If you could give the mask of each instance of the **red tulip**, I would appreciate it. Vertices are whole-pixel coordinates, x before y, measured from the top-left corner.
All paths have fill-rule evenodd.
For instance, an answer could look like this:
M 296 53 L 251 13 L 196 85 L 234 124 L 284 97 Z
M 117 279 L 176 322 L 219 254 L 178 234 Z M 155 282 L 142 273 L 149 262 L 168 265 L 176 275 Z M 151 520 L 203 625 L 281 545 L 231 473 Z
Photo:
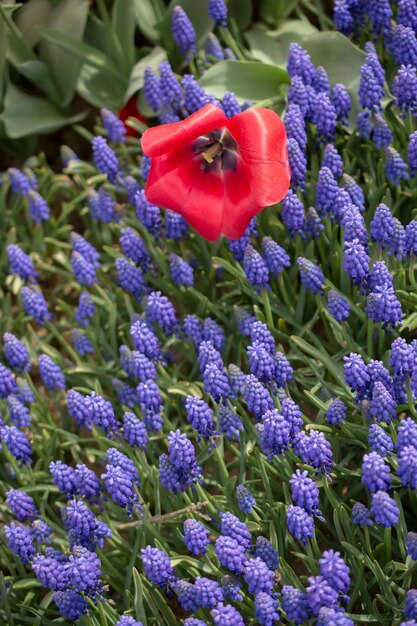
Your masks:
M 137 107 L 136 100 L 137 102 L 137 95 L 133 95 L 129 100 L 123 108 L 119 112 L 118 116 L 120 120 L 124 122 L 130 117 L 137 119 L 142 122 L 146 123 L 146 120 L 140 112 Z M 126 134 L 129 136 L 138 137 L 138 132 L 130 126 L 125 124 Z
M 147 199 L 153 204 L 179 212 L 206 240 L 213 241 L 223 234 L 233 240 L 241 237 L 253 216 L 264 208 L 281 200 L 288 191 L 290 180 L 285 127 L 279 116 L 271 110 L 261 108 L 248 110 L 233 117 L 229 120 L 220 109 L 212 104 L 208 104 L 183 121 L 147 129 L 142 136 L 142 147 L 145 154 L 152 158 L 150 172 L 145 191 Z

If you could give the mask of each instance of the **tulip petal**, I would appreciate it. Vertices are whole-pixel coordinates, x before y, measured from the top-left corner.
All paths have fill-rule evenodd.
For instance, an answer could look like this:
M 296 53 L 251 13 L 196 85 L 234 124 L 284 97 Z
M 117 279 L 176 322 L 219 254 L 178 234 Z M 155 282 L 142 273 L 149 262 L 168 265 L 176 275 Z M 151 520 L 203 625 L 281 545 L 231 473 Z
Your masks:
M 154 204 L 173 210 L 181 214 L 193 228 L 209 241 L 214 241 L 220 235 L 223 217 L 223 175 L 221 171 L 205 171 L 201 166 L 201 161 L 188 147 L 172 151 L 167 154 L 152 159 L 151 169 L 145 191 L 147 199 Z
M 198 137 L 219 128 L 226 127 L 228 120 L 224 113 L 217 107 L 212 104 L 207 104 L 198 111 L 182 121 L 158 126 L 146 130 L 142 137 L 142 148 L 144 153 L 150 157 L 155 157 L 190 143 Z
M 284 124 L 277 114 L 269 109 L 258 108 L 248 110 L 231 118 L 228 125 L 228 129 L 238 145 L 239 153 L 245 164 L 249 183 L 254 197 L 259 205 L 268 206 L 281 200 L 286 194 L 289 188 L 290 180 L 290 171 L 286 143 L 286 133 Z
M 187 164 L 196 157 L 195 153 L 187 146 L 169 152 L 160 156 L 152 158 L 150 171 L 148 177 L 145 189 L 145 193 L 148 200 L 152 203 L 178 212 L 182 214 L 183 208 L 183 200 L 184 194 L 180 192 L 177 188 L 182 188 L 183 183 L 182 179 L 175 180 L 171 173 L 176 173 L 180 167 Z M 168 177 L 169 175 L 170 184 L 167 184 Z
M 223 176 L 221 172 L 215 173 L 211 172 L 207 174 L 196 162 L 198 168 L 193 172 L 191 168 L 188 172 L 190 179 L 190 192 L 186 202 L 186 209 L 183 213 L 183 216 L 192 227 L 201 235 L 209 241 L 214 241 L 220 236 L 223 218 L 224 207 L 223 204 Z
M 224 173 L 224 210 L 222 232 L 225 236 L 231 239 L 238 239 L 243 235 L 251 220 L 257 213 L 261 211 L 264 207 L 258 204 L 252 193 L 248 180 L 247 169 L 240 159 L 235 170 L 229 170 Z

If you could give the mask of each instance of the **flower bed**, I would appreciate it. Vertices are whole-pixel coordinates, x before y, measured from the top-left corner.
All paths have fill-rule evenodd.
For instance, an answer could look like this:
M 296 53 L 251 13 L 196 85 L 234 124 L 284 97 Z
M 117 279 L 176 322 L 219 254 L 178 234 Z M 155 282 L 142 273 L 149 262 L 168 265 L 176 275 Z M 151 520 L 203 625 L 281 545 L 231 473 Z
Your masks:
M 290 42 L 286 74 L 270 49 L 283 35 L 253 27 L 248 35 L 248 49 L 231 36 L 224 2 L 212 0 L 208 7 L 224 45 L 211 33 L 204 52 L 199 48 L 192 23 L 181 6 L 172 12 L 172 34 L 182 59 L 175 74 L 168 60 L 145 70 L 143 96 L 147 117 L 126 127 L 116 114 L 103 108 L 94 135 L 80 131 L 91 143 L 91 161 L 81 160 L 69 146 L 62 149 L 62 172 L 53 172 L 42 156 L 31 158 L 26 168 L 5 171 L 0 189 L 1 222 L 6 241 L 2 256 L 2 350 L 0 367 L 1 515 L 0 618 L 8 626 L 78 623 L 83 626 L 144 625 L 223 626 L 297 624 L 348 626 L 352 624 L 417 625 L 417 534 L 415 490 L 417 486 L 417 399 L 416 283 L 417 57 L 415 2 L 336 1 L 333 30 Z M 131 127 L 146 129 L 142 143 Z M 276 96 L 269 96 L 270 82 L 277 81 Z

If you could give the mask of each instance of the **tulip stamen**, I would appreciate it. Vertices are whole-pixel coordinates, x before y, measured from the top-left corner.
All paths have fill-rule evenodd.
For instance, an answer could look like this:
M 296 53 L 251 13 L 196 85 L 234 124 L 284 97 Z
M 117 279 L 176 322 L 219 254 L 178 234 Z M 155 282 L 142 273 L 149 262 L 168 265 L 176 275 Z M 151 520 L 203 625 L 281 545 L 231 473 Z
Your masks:
M 215 157 L 221 155 L 224 149 L 223 145 L 221 141 L 216 141 L 203 152 L 202 151 L 202 155 L 206 161 L 210 164 L 214 162 Z

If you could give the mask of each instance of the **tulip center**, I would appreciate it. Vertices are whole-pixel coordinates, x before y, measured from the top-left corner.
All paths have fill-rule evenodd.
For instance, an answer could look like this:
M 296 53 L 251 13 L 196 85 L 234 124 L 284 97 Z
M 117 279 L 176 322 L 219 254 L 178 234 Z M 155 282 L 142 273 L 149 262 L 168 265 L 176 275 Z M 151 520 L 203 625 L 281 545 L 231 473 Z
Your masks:
M 199 137 L 192 143 L 192 149 L 200 158 L 201 166 L 205 171 L 235 169 L 238 157 L 237 145 L 227 129 L 223 128 Z

